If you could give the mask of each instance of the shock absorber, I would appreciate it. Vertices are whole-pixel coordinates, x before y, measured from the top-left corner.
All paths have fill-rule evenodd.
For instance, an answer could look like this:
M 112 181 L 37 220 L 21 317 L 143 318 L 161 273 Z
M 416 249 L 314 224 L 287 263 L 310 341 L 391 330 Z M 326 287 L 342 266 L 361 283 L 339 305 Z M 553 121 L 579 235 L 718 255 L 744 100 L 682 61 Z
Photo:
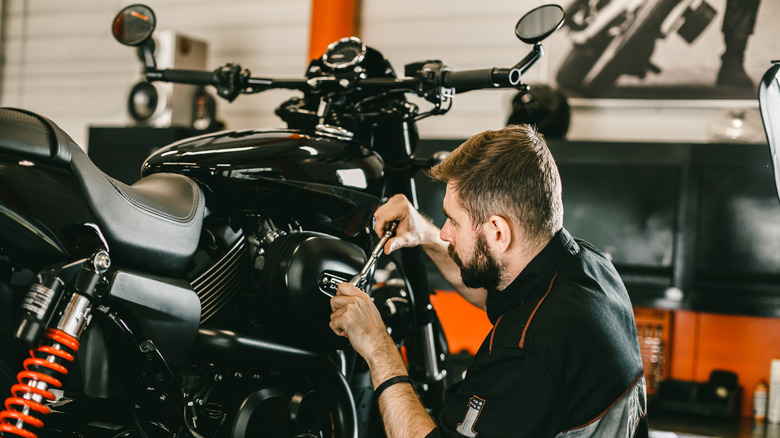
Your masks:
M 17 374 L 18 384 L 12 386 L 11 391 L 12 395 L 5 401 L 5 411 L 0 412 L 0 432 L 4 437 L 15 436 L 26 438 L 37 438 L 36 434 L 29 427 L 41 428 L 44 424 L 40 417 L 51 411 L 43 402 L 57 399 L 51 389 L 62 387 L 61 378 L 68 373 L 68 366 L 74 361 L 74 357 L 79 347 L 79 339 L 91 318 L 92 300 L 98 281 L 111 264 L 107 252 L 100 251 L 82 263 L 71 294 L 55 326 L 45 329 L 43 339 L 37 347 L 31 350 L 29 358 L 23 362 L 24 370 Z M 31 339 L 37 337 L 27 332 L 24 327 L 34 327 L 29 330 L 39 330 L 40 324 L 30 324 L 30 318 L 24 317 L 16 336 L 21 339 Z M 44 287 L 39 283 L 31 288 L 25 303 L 32 301 L 29 297 L 33 294 L 40 295 Z M 49 299 L 46 305 L 55 306 L 57 300 Z M 44 313 L 54 313 L 49 308 Z
M 55 395 L 48 389 L 53 388 L 59 388 L 63 385 L 58 377 L 69 373 L 66 364 L 72 362 L 79 343 L 73 336 L 59 330 L 49 329 L 44 333 L 44 339 L 38 347 L 30 352 L 32 356 L 23 362 L 24 370 L 17 375 L 19 383 L 11 387 L 12 396 L 5 400 L 6 411 L 0 412 L 0 432 L 13 434 L 27 438 L 35 438 L 36 434 L 26 429 L 29 425 L 38 428 L 43 427 L 43 422 L 31 413 L 47 414 L 51 411 L 43 404 L 43 400 L 55 400 Z

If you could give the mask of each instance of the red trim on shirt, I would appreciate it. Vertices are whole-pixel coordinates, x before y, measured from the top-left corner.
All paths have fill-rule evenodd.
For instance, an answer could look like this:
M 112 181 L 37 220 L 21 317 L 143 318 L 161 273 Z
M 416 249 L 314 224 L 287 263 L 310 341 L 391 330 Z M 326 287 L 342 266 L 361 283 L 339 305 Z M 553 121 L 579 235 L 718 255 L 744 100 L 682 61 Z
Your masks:
M 526 336 L 527 331 L 534 316 L 540 306 L 549 294 L 552 288 L 554 281 L 557 276 L 557 272 L 553 277 L 551 281 L 547 291 L 540 301 L 539 301 L 529 317 L 528 321 L 526 323 L 519 343 L 519 347 L 523 348 Z
M 489 345 L 489 350 L 488 354 L 490 354 L 492 351 L 493 342 L 493 338 L 495 334 L 497 326 L 503 316 L 504 315 L 501 315 L 496 322 L 491 332 L 490 340 Z

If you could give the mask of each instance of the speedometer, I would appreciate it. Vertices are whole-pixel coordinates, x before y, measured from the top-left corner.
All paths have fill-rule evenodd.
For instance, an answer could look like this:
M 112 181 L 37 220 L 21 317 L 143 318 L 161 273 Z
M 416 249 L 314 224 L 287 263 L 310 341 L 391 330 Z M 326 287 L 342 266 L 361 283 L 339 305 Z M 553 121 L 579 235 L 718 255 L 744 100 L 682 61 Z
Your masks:
M 362 61 L 366 54 L 366 47 L 361 40 L 355 37 L 347 37 L 330 44 L 323 55 L 322 60 L 323 64 L 331 68 L 336 70 L 348 68 L 357 65 Z

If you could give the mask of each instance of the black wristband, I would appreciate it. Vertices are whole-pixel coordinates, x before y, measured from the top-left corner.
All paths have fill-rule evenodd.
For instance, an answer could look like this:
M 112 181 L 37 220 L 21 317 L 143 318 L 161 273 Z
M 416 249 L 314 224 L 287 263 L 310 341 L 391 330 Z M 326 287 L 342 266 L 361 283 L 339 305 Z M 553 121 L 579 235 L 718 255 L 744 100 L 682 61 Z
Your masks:
M 386 389 L 395 384 L 400 383 L 412 383 L 411 378 L 407 375 L 401 375 L 399 376 L 391 377 L 379 385 L 374 391 L 375 399 L 378 400 L 380 396 Z

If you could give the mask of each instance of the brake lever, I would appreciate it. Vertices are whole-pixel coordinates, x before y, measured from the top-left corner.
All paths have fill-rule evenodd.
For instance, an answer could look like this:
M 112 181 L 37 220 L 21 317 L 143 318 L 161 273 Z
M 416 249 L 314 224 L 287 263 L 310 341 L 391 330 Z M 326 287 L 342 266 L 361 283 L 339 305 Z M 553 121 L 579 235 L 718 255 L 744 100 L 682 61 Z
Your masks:
M 367 261 L 359 273 L 352 277 L 349 283 L 364 291 L 365 291 L 365 287 L 369 273 L 382 253 L 387 242 L 395 233 L 398 226 L 398 221 L 392 221 L 386 228 L 384 234 L 371 253 Z

